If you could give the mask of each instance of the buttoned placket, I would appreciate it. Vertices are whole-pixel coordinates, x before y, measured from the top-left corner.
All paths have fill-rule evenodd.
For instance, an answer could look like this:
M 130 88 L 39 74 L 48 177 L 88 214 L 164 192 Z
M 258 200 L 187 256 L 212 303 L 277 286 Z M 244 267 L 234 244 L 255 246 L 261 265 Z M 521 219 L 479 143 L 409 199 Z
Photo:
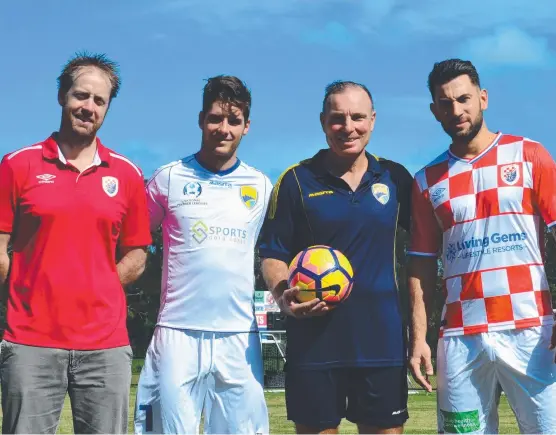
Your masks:
M 73 165 L 67 161 L 62 152 L 58 146 L 58 158 L 63 165 L 73 171 L 79 172 L 76 178 L 76 184 L 78 183 L 82 175 L 86 175 L 92 172 L 92 168 L 93 169 L 101 165 L 102 161 L 99 155 L 98 150 L 96 152 L 92 163 L 82 171 L 80 171 Z

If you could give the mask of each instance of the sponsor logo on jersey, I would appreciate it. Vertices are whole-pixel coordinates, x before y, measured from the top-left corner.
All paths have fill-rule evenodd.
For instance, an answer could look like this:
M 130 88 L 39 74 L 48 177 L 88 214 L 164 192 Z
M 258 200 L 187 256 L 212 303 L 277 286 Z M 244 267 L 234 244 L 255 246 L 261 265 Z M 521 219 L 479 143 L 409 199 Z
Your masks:
M 521 233 L 502 233 L 496 232 L 490 235 L 480 238 L 471 237 L 471 238 L 449 243 L 446 249 L 446 260 L 451 263 L 457 258 L 464 259 L 486 255 L 494 254 L 511 251 L 520 251 L 524 249 L 522 242 L 527 240 L 527 234 L 523 232 Z
M 253 209 L 257 202 L 258 198 L 258 192 L 256 188 L 252 186 L 240 186 L 240 196 L 243 203 L 249 210 Z
M 202 191 L 202 188 L 199 182 L 189 182 L 184 186 L 183 193 L 186 196 L 190 198 L 197 198 L 201 195 Z
M 501 166 L 500 171 L 501 177 L 504 182 L 508 185 L 515 185 L 519 180 L 520 176 L 519 165 L 517 164 L 511 164 L 509 165 Z
M 445 193 L 447 189 L 445 188 L 439 188 L 432 190 L 430 196 L 432 204 L 436 207 L 437 204 L 443 202 L 444 194 Z
M 372 192 L 374 196 L 380 203 L 384 205 L 388 203 L 390 196 L 389 187 L 386 185 L 381 183 L 377 183 L 372 185 Z
M 199 220 L 190 227 L 190 234 L 193 240 L 198 244 L 202 244 L 207 240 L 225 243 L 244 244 L 247 242 L 247 230 L 230 226 L 208 225 L 204 221 Z
M 216 187 L 226 188 L 230 189 L 233 187 L 231 183 L 223 181 L 214 180 L 210 180 L 209 184 Z
M 326 195 L 331 195 L 335 193 L 331 190 L 323 190 L 325 191 L 314 192 L 309 194 L 308 197 L 310 198 L 314 197 L 318 197 Z
M 208 236 L 207 233 L 208 232 L 208 228 L 202 221 L 198 221 L 193 225 L 192 226 L 190 231 L 193 238 L 198 244 L 200 244 L 205 241 Z
M 185 184 L 183 190 L 184 199 L 177 203 L 174 207 L 189 206 L 205 206 L 209 203 L 201 200 L 202 191 L 202 187 L 200 183 L 195 181 L 192 181 Z
M 110 176 L 105 176 L 103 177 L 102 178 L 102 185 L 103 189 L 108 196 L 110 197 L 114 197 L 118 192 L 119 183 L 117 178 Z
M 50 184 L 54 183 L 54 178 L 56 178 L 56 176 L 51 174 L 44 174 L 40 175 L 37 175 L 36 178 L 40 180 L 39 183 L 40 184 Z

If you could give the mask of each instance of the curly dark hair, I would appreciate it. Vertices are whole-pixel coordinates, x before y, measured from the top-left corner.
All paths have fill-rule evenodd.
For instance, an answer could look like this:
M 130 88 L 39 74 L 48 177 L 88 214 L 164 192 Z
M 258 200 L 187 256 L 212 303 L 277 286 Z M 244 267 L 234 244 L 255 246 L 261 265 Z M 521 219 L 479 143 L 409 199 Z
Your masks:
M 251 94 L 245 83 L 235 76 L 220 75 L 209 78 L 203 90 L 203 112 L 205 113 L 210 110 L 214 102 L 218 101 L 235 106 L 242 110 L 245 122 L 248 121 L 251 107 Z

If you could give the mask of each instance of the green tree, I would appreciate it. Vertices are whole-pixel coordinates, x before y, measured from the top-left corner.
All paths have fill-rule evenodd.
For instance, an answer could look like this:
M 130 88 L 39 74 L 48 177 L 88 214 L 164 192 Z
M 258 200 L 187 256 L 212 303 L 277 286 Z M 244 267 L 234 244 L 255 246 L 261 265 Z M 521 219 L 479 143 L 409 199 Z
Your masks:
M 148 249 L 147 262 L 145 271 L 140 278 L 126 289 L 128 309 L 128 317 L 127 322 L 131 345 L 136 356 L 140 357 L 144 356 L 150 342 L 156 323 L 160 302 L 161 283 L 163 260 L 163 246 L 161 228 L 153 234 L 153 242 Z

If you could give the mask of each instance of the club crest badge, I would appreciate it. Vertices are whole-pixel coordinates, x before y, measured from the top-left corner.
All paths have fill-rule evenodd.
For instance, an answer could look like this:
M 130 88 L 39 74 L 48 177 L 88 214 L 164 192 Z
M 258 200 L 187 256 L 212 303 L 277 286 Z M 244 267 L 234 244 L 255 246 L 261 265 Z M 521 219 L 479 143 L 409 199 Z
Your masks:
M 110 197 L 114 197 L 118 192 L 119 183 L 117 178 L 109 176 L 105 176 L 103 177 L 102 178 L 102 185 L 103 189 L 108 196 Z
M 258 200 L 258 192 L 256 188 L 252 186 L 240 186 L 240 196 L 243 203 L 246 207 L 249 210 L 253 209 L 256 204 Z
M 519 181 L 520 177 L 520 166 L 517 164 L 511 164 L 509 165 L 501 166 L 500 171 L 501 179 L 508 185 L 515 185 Z
M 390 196 L 389 187 L 386 185 L 381 183 L 377 183 L 377 184 L 372 185 L 372 192 L 377 201 L 384 205 L 388 203 Z

